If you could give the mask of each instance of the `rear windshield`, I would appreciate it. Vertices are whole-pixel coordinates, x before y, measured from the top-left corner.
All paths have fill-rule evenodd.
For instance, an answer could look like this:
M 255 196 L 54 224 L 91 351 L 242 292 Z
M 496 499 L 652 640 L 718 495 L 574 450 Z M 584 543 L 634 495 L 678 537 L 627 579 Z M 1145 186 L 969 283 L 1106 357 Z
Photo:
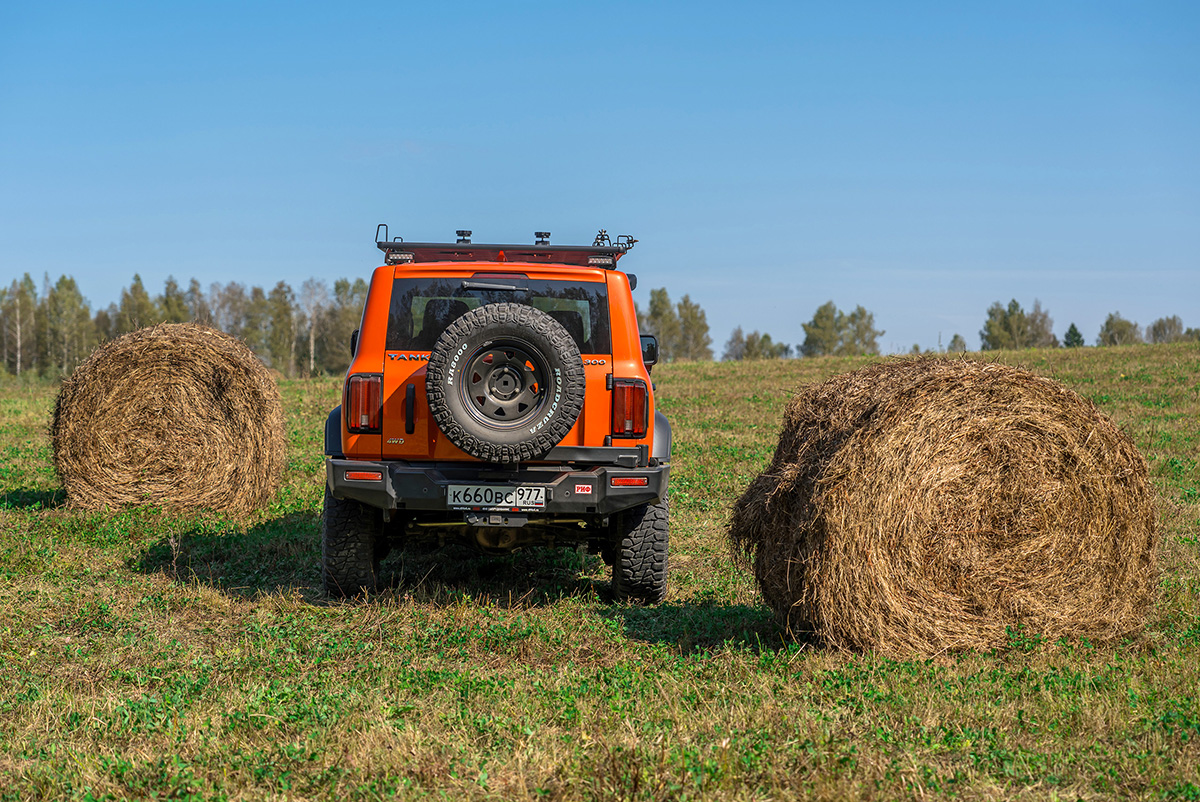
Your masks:
M 472 309 L 491 303 L 512 302 L 530 305 L 549 314 L 572 335 L 582 354 L 611 354 L 606 288 L 605 283 L 543 280 L 513 276 L 501 278 L 448 279 L 444 278 L 396 278 L 393 286 L 386 344 L 387 350 L 431 350 L 436 339 L 451 322 Z

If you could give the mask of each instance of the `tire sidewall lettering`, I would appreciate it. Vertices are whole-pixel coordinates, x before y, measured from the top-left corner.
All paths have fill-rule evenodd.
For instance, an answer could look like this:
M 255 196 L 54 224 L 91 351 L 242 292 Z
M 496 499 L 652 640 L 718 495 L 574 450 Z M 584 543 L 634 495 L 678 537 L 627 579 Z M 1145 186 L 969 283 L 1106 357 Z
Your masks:
M 555 366 L 554 370 L 555 382 L 554 395 L 546 415 L 534 426 L 528 431 L 532 434 L 535 434 L 551 421 L 558 409 L 561 400 L 562 390 L 562 380 L 561 369 Z
M 462 355 L 469 348 L 469 343 L 464 343 L 455 351 L 447 370 L 446 377 L 446 384 L 449 386 L 454 386 L 454 378 L 458 363 Z

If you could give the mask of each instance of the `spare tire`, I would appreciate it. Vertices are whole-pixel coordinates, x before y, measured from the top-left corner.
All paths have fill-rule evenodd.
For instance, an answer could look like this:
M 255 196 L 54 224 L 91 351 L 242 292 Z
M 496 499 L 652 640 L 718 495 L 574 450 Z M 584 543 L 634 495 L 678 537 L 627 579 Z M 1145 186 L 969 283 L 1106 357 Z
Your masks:
M 475 458 L 494 463 L 513 463 L 542 457 L 568 434 L 581 412 L 585 393 L 584 369 L 578 346 L 567 330 L 547 313 L 527 305 L 515 303 L 493 303 L 474 309 L 452 322 L 438 338 L 431 351 L 426 378 L 428 404 L 435 422 L 450 441 Z

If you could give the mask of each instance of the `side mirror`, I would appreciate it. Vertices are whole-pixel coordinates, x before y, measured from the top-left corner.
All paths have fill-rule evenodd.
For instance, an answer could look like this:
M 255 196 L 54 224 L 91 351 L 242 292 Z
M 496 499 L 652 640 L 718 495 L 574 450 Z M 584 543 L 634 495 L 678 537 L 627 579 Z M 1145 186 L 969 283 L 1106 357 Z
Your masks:
M 643 363 L 648 367 L 652 366 L 657 363 L 659 356 L 659 351 L 657 339 L 654 335 L 640 335 Z
M 637 275 L 630 273 L 627 276 L 631 291 L 636 290 L 637 284 Z
M 356 355 L 359 333 L 359 329 L 355 329 L 350 336 L 350 353 L 352 357 Z

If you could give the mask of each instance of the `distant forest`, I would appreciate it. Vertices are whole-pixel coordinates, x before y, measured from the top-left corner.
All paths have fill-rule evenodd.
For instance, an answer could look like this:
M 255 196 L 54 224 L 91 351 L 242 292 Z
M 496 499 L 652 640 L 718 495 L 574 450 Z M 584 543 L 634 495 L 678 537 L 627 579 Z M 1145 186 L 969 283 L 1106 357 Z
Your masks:
M 73 278 L 65 275 L 52 284 L 47 276 L 41 289 L 28 274 L 0 291 L 0 352 L 6 372 L 15 375 L 30 373 L 53 377 L 69 374 L 99 344 L 129 332 L 158 323 L 196 322 L 216 327 L 244 341 L 266 365 L 288 377 L 341 373 L 350 365 L 349 336 L 358 325 L 368 289 L 365 280 L 337 279 L 331 288 L 324 280 L 308 279 L 296 291 L 282 280 L 269 290 L 236 282 L 203 286 L 193 278 L 185 288 L 169 277 L 161 293 L 151 296 L 137 274 L 129 287 L 122 289 L 119 302 L 93 312 Z
M 46 275 L 40 288 L 28 273 L 7 287 L 0 287 L 0 355 L 6 374 L 56 377 L 69 374 L 100 343 L 149 325 L 192 321 L 214 326 L 244 341 L 266 365 L 286 377 L 344 373 L 350 362 L 349 340 L 360 319 L 368 288 L 364 279 L 339 279 L 330 284 L 310 277 L 296 290 L 283 280 L 269 290 L 236 282 L 211 284 L 207 289 L 192 278 L 185 288 L 169 277 L 160 293 L 151 295 L 138 275 L 121 291 L 119 301 L 94 312 L 72 277 L 63 275 L 53 284 Z M 720 356 L 724 361 L 879 353 L 878 338 L 885 333 L 874 326 L 874 314 L 860 306 L 846 313 L 829 301 L 818 307 L 810 321 L 802 325 L 806 340 L 796 346 L 773 340 L 770 334 L 735 327 Z M 665 287 L 651 290 L 648 309 L 638 311 L 640 330 L 658 336 L 661 361 L 714 359 L 705 311 L 685 294 L 678 303 L 672 302 Z M 1072 322 L 1061 340 L 1053 333 L 1053 320 L 1037 299 L 1028 313 L 1014 298 L 1007 306 L 998 302 L 989 307 L 979 336 L 983 350 L 1084 346 L 1086 340 Z M 1152 342 L 1200 341 L 1200 329 L 1184 327 L 1178 315 L 1157 319 L 1145 329 L 1114 311 L 1107 318 L 1094 342 L 1100 346 Z M 952 353 L 968 350 L 964 338 L 956 332 L 944 350 Z

